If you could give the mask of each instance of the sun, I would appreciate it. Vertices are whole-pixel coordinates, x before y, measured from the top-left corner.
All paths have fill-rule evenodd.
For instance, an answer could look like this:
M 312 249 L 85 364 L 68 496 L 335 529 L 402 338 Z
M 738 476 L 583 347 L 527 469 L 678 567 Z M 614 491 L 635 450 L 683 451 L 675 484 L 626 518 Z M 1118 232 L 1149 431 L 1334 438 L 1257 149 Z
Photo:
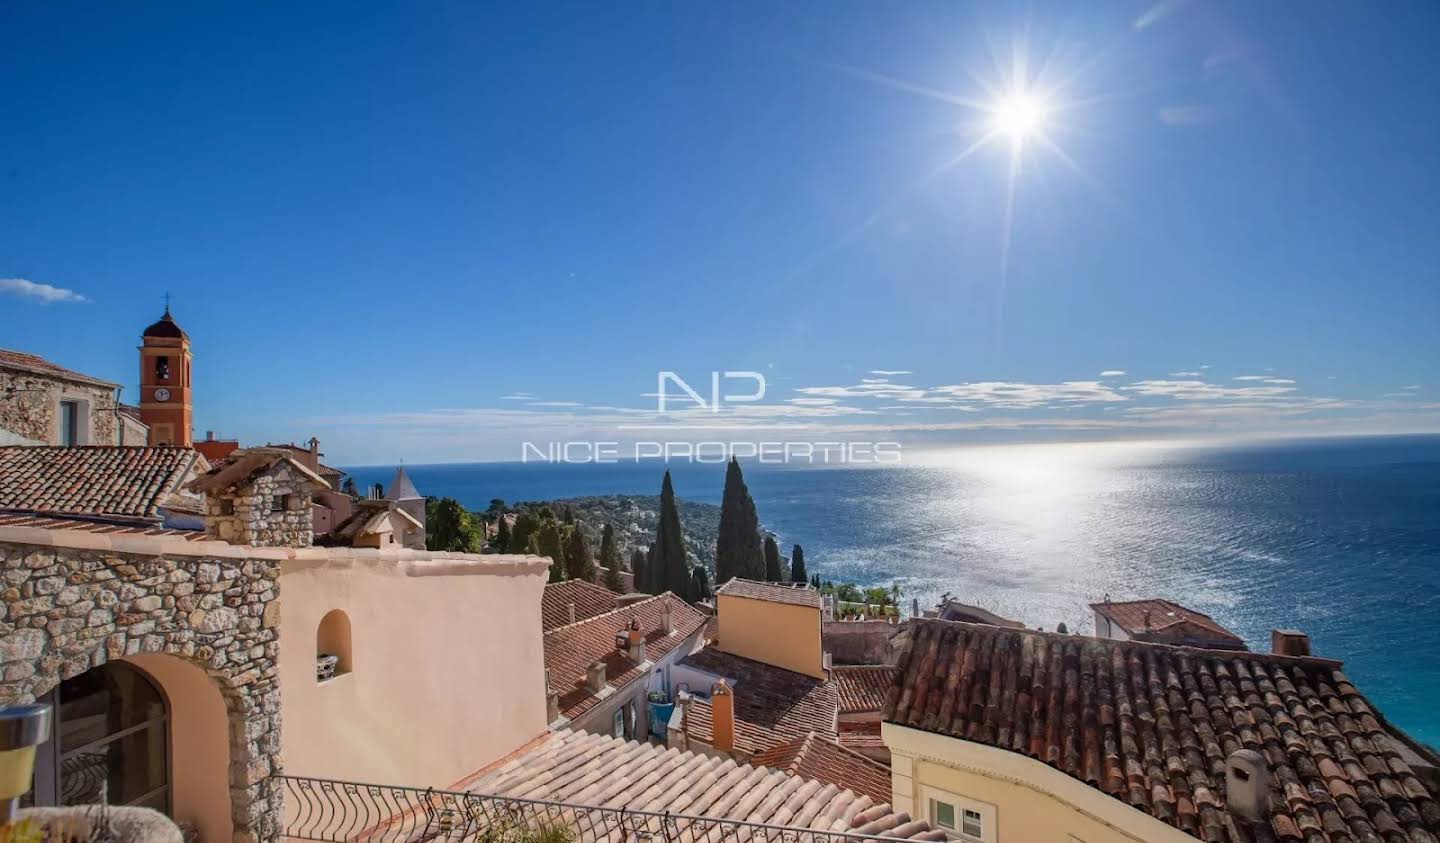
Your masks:
M 1045 102 L 1039 97 L 1021 92 L 1009 95 L 992 106 L 991 111 L 994 131 L 1018 141 L 1043 130 L 1048 109 Z

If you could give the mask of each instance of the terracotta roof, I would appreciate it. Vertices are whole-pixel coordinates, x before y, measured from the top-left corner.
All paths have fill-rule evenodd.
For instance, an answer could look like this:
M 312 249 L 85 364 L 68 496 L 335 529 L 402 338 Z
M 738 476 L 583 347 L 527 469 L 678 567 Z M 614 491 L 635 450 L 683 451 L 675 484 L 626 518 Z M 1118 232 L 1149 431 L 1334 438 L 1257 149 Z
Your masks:
M 205 461 L 192 449 L 164 446 L 157 447 L 92 445 L 88 446 L 0 446 L 0 510 L 48 514 L 105 517 L 122 521 L 160 523 L 160 509 L 197 467 L 203 469 Z
M 817 609 L 821 607 L 821 596 L 819 592 L 805 584 L 775 583 L 742 579 L 737 577 L 728 581 L 717 590 L 716 594 L 812 607 Z
M 1132 637 L 1150 635 L 1191 639 L 1198 641 L 1208 638 L 1218 639 L 1243 647 L 1242 639 L 1216 622 L 1207 615 L 1164 599 L 1146 599 L 1124 602 L 1106 602 L 1090 604 L 1091 608 L 1122 628 Z M 1146 612 L 1149 612 L 1149 624 L 1146 623 Z
M 204 530 L 184 530 L 137 524 L 118 524 L 110 522 L 39 515 L 0 512 L 0 527 L 27 527 L 43 529 L 80 531 L 107 534 L 160 536 L 172 536 L 194 541 L 207 540 Z
M 851 666 L 835 666 L 831 672 L 832 680 L 836 686 L 839 698 L 839 712 L 846 713 L 878 712 L 883 709 L 887 693 L 898 670 L 892 665 L 855 665 Z
M 110 388 L 118 387 L 118 384 L 89 376 L 60 366 L 34 354 L 12 350 L 0 349 L 0 368 L 17 369 L 44 376 Z
M 842 721 L 840 722 L 839 743 L 848 748 L 857 750 L 864 749 L 887 749 L 881 734 L 881 722 L 877 720 L 871 721 Z
M 237 450 L 228 455 L 225 462 L 218 464 L 208 472 L 191 482 L 189 489 L 198 492 L 227 489 L 243 485 L 259 474 L 283 461 L 288 463 L 291 469 L 320 487 L 329 488 L 329 483 L 291 456 L 284 448 L 258 447 Z
M 317 546 L 352 546 L 356 540 L 368 536 L 392 532 L 391 517 L 397 515 L 418 529 L 423 528 L 423 524 L 399 507 L 392 501 L 367 499 L 358 501 L 354 510 L 344 519 L 316 541 Z
M 690 816 L 711 817 L 796 828 L 873 834 L 904 839 L 944 841 L 944 835 L 922 821 L 912 821 L 907 814 L 893 812 L 888 803 L 854 790 L 769 769 L 736 764 L 733 760 L 593 734 L 563 731 L 484 773 L 467 787 L 470 792 Z
M 890 769 L 830 739 L 813 732 L 805 737 L 772 748 L 751 758 L 750 764 L 779 770 L 790 775 L 847 788 L 870 797 L 877 802 L 886 802 L 891 798 L 892 786 Z
M 617 595 L 602 587 L 586 581 L 573 579 L 546 585 L 542 600 L 542 627 L 547 631 L 608 612 L 615 608 Z M 573 603 L 576 613 L 572 621 L 569 608 Z
M 733 689 L 736 723 L 736 744 L 747 752 L 761 751 L 779 742 L 802 737 L 813 731 L 835 738 L 838 704 L 836 684 L 724 652 L 712 647 L 707 647 L 681 660 L 683 665 L 728 679 Z M 707 714 L 701 714 L 692 733 L 708 743 L 711 735 Z M 748 730 L 755 740 L 742 740 L 745 723 L 756 728 Z M 694 703 L 709 704 L 697 699 Z
M 549 673 L 551 687 L 559 693 L 559 706 L 563 716 L 573 719 L 592 708 L 601 699 L 585 685 L 587 668 L 596 661 L 605 662 L 607 686 L 620 689 L 637 680 L 647 678 L 649 670 L 634 662 L 614 645 L 616 633 L 628 628 L 631 620 L 638 620 L 645 636 L 647 661 L 654 662 L 682 643 L 703 625 L 705 617 L 673 594 L 667 592 L 643 601 L 577 622 L 545 631 L 543 643 L 546 669 Z M 667 607 L 671 610 L 673 633 L 667 636 L 660 628 L 662 611 Z
M 944 620 L 949 620 L 978 623 L 1016 628 L 1025 628 L 1023 623 L 1002 617 L 984 608 L 968 604 L 961 603 L 952 599 L 944 602 L 939 609 L 939 617 Z
M 916 620 L 884 713 L 886 721 L 1002 748 L 1035 758 L 1175 827 L 1206 841 L 1333 840 L 1433 841 L 1440 830 L 1440 805 L 1405 761 L 1378 711 L 1358 692 L 1333 661 L 1050 634 L 931 620 Z M 1269 827 L 1254 834 L 1230 818 L 1225 806 L 1224 759 L 1240 748 L 1256 749 L 1268 759 L 1273 810 Z

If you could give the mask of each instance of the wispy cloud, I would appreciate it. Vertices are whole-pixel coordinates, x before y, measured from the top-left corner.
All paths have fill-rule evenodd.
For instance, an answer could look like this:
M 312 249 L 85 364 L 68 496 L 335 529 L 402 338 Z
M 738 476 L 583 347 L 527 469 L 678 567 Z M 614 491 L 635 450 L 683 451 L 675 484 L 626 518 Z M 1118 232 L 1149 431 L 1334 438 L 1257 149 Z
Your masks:
M 526 392 L 516 392 L 500 396 L 500 400 L 515 401 L 529 401 L 533 400 L 537 397 L 534 393 Z
M 1121 388 L 1140 396 L 1169 398 L 1184 401 L 1260 398 L 1271 396 L 1284 396 L 1295 392 L 1295 386 L 1266 386 L 1226 387 L 1199 380 L 1143 380 Z M 1253 378 L 1245 377 L 1236 380 L 1264 380 L 1264 377 Z
M 1404 391 L 1416 391 L 1421 389 L 1423 387 L 1419 384 L 1409 385 L 1398 388 Z
M 912 371 L 908 370 L 898 370 L 877 369 L 868 371 L 868 374 L 880 376 L 899 376 L 912 374 Z
M 1196 371 L 1177 371 L 1168 373 L 1170 377 L 1183 378 L 1198 378 L 1203 377 L 1202 372 Z
M 575 408 L 585 406 L 581 402 L 561 401 L 534 401 L 528 402 L 527 406 L 546 407 L 556 407 Z
M 1029 409 L 1053 403 L 1070 403 L 1074 402 L 1095 403 L 1120 402 L 1128 400 L 1126 396 L 1097 381 L 1068 381 L 1054 384 L 1042 384 L 1018 382 L 977 382 L 935 387 L 931 392 L 934 396 L 950 398 L 955 401 L 980 403 L 1002 409 Z
M 1183 0 L 1162 0 L 1152 6 L 1133 21 L 1132 25 L 1134 29 L 1139 30 L 1145 29 L 1161 21 L 1176 12 L 1183 4 Z
M 1123 376 L 1127 374 L 1125 370 L 1104 370 L 1098 375 L 1103 378 Z
M 74 303 L 89 302 L 88 298 L 73 290 L 36 282 L 21 278 L 0 278 L 0 293 L 8 294 L 46 304 L 65 302 Z
M 1240 381 L 1265 381 L 1269 379 L 1269 375 L 1243 375 L 1234 377 L 1233 380 Z
M 1278 378 L 1265 378 L 1263 382 L 1269 384 L 1288 385 L 1296 384 L 1296 381 L 1292 379 Z

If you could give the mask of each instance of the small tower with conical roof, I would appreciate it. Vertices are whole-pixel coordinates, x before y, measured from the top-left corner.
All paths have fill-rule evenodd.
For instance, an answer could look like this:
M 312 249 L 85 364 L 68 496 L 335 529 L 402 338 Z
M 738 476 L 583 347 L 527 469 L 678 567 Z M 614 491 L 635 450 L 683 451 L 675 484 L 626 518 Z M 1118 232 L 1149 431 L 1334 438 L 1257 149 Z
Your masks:
M 190 447 L 192 443 L 193 412 L 191 382 L 191 366 L 192 358 L 188 336 L 173 319 L 167 303 L 163 316 L 143 331 L 140 353 L 140 420 L 149 427 L 148 444 L 153 446 L 167 444 Z
M 397 470 L 385 498 L 394 502 L 397 508 L 403 510 L 420 524 L 420 529 L 406 536 L 406 546 L 421 549 L 425 549 L 426 527 L 426 502 L 424 497 L 420 494 L 401 465 Z

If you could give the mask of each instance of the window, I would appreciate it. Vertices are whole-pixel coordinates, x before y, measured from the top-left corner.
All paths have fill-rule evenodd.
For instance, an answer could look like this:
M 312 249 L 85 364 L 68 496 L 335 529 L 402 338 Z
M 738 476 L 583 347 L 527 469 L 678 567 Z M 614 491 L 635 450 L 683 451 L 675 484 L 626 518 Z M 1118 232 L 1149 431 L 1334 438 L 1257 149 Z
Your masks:
M 612 728 L 612 733 L 614 737 L 621 739 L 625 739 L 625 725 L 624 708 L 622 707 L 614 712 Z
M 983 837 L 983 824 L 981 814 L 977 811 L 968 809 L 962 809 L 961 822 L 961 833 L 965 835 L 977 838 Z
M 168 356 L 160 356 L 156 357 L 155 374 L 158 380 L 169 380 L 170 374 L 170 370 Z
M 351 624 L 347 614 L 343 610 L 337 609 L 329 612 L 323 617 L 317 630 L 317 681 L 323 681 L 348 673 L 353 669 L 351 638 Z
M 273 496 L 271 512 L 282 512 L 288 509 L 290 495 L 286 494 L 282 494 Z
M 41 805 L 139 805 L 166 812 L 169 806 L 168 747 L 169 743 L 168 704 L 158 687 L 140 670 L 124 662 L 114 661 L 63 681 L 44 700 L 53 704 L 56 722 L 53 739 L 38 747 L 34 788 L 26 801 Z
M 59 444 L 65 446 L 74 446 L 79 444 L 79 427 L 80 415 L 78 402 L 71 400 L 62 400 L 59 404 Z
M 223 516 L 230 516 L 234 515 L 234 500 L 231 498 L 222 498 L 219 503 L 220 514 Z
M 996 806 L 953 794 L 930 790 L 928 801 L 930 822 L 945 831 L 950 838 L 971 843 L 993 843 L 996 839 Z
M 942 828 L 949 830 L 956 830 L 955 813 L 955 807 L 951 804 L 932 799 L 932 821 Z

